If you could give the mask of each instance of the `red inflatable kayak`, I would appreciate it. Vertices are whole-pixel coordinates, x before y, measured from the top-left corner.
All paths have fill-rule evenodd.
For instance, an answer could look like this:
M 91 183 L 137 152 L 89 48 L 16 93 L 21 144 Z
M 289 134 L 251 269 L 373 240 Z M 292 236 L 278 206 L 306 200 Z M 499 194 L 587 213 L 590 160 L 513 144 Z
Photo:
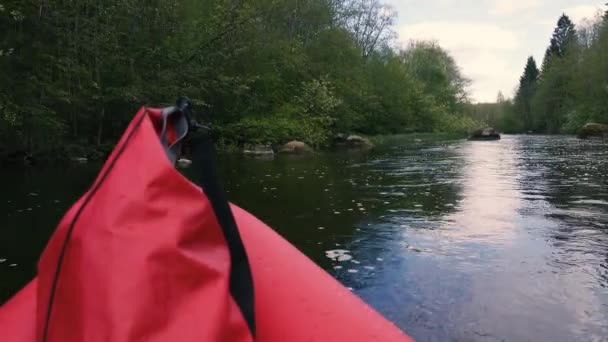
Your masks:
M 174 168 L 174 163 L 188 130 L 192 131 L 187 106 L 162 109 L 142 108 L 132 121 L 91 187 L 65 215 L 40 258 L 37 277 L 0 309 L 0 340 L 4 342 L 163 341 L 225 341 L 236 342 L 259 341 L 412 341 L 409 337 L 354 295 L 259 220 L 237 206 L 230 206 L 225 199 L 214 170 L 212 144 L 205 134 L 201 134 L 194 152 L 194 167 L 201 176 L 200 186 L 193 184 Z

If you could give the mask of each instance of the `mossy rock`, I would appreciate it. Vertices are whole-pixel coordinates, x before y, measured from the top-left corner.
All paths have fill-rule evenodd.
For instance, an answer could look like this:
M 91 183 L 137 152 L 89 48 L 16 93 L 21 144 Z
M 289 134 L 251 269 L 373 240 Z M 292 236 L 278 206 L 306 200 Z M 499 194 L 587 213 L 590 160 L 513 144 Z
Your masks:
M 604 124 L 596 123 L 586 123 L 579 131 L 578 137 L 582 139 L 595 138 L 593 137 L 600 138 L 608 138 L 608 125 Z

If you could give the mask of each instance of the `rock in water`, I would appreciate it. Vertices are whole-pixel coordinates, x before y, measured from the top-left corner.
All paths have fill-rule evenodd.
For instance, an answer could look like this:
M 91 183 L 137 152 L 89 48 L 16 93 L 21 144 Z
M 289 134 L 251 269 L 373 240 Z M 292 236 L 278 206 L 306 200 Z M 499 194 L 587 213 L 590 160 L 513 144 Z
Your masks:
M 374 146 L 373 145 L 369 139 L 356 135 L 350 135 L 346 140 L 350 146 L 355 147 L 369 148 Z
M 334 140 L 334 145 L 337 147 L 342 147 L 350 149 L 369 149 L 374 147 L 373 143 L 369 139 L 356 135 L 350 135 L 346 137 L 341 134 L 336 136 Z
M 180 158 L 176 163 L 178 168 L 187 168 L 191 166 L 192 165 L 192 161 L 188 159 L 184 158 Z
M 313 152 L 313 149 L 305 143 L 300 141 L 290 141 L 281 147 L 279 151 L 280 153 L 297 154 L 304 154 Z
M 579 138 L 584 139 L 596 137 L 603 138 L 608 138 L 608 125 L 604 124 L 596 123 L 586 123 L 580 130 L 578 136 Z
M 88 158 L 84 157 L 75 157 L 71 159 L 72 162 L 81 163 L 86 163 L 88 162 Z

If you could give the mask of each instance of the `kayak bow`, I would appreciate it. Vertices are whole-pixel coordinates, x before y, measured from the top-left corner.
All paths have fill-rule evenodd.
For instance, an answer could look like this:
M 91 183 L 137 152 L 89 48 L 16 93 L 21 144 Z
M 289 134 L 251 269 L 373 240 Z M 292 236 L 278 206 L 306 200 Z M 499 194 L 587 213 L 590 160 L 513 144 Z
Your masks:
M 0 309 L 0 335 L 5 342 L 140 341 L 269 341 L 412 341 L 405 334 L 334 279 L 266 225 L 244 210 L 228 203 L 218 180 L 213 153 L 213 145 L 204 127 L 193 137 L 194 126 L 188 102 L 182 101 L 175 107 L 165 109 L 141 108 L 131 122 L 90 188 L 66 213 L 41 256 L 38 266 L 38 276 Z M 185 138 L 194 141 L 194 166 L 200 176 L 198 187 L 175 170 L 174 165 Z

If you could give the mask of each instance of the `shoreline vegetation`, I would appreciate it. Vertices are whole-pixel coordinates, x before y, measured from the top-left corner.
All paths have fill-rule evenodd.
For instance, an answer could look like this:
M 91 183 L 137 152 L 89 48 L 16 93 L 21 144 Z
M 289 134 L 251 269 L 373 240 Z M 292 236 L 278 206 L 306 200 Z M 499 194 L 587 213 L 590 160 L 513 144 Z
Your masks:
M 14 160 L 32 163 L 80 158 L 101 159 L 110 151 L 134 113 L 143 104 L 166 106 L 179 96 L 189 96 L 211 127 L 220 150 L 240 150 L 254 145 L 281 146 L 289 142 L 300 142 L 317 151 L 331 147 L 338 135 L 368 137 L 414 133 L 454 133 L 464 135 L 488 125 L 506 133 L 573 133 L 588 122 L 608 123 L 608 58 L 608 15 L 577 27 L 565 16 L 560 18 L 540 71 L 531 57 L 513 101 L 500 94 L 495 104 L 472 104 L 468 96 L 469 81 L 462 73 L 450 53 L 433 41 L 413 41 L 405 47 L 397 47 L 394 25 L 398 13 L 380 0 L 313 0 L 300 3 L 288 0 L 231 1 L 223 0 L 116 0 L 49 3 L 30 0 L 5 0 L 0 8 L 0 163 Z

